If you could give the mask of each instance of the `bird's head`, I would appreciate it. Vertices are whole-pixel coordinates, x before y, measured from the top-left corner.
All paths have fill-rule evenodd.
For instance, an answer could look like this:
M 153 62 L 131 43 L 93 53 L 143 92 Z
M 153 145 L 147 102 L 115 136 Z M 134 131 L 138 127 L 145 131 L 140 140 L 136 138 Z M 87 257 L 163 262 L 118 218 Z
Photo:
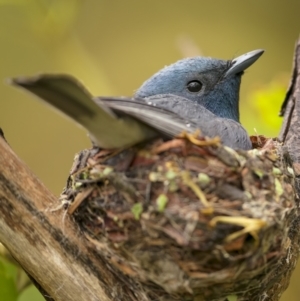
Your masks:
M 135 96 L 144 98 L 160 94 L 174 94 L 194 101 L 202 105 L 219 117 L 229 118 L 239 122 L 239 93 L 241 78 L 243 71 L 255 62 L 262 54 L 264 50 L 255 50 L 232 60 L 222 60 L 204 57 L 197 57 L 184 59 L 164 68 L 158 72 L 149 79 L 136 91 Z

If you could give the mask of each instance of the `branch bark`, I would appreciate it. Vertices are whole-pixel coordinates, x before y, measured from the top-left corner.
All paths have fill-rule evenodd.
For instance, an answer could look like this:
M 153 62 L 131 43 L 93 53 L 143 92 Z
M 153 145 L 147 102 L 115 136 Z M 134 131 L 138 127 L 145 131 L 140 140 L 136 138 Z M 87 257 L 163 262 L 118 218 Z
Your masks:
M 69 216 L 53 209 L 62 205 L 17 157 L 3 138 L 0 139 L 0 240 L 24 269 L 28 273 L 47 300 L 64 301 L 71 300 L 75 301 L 118 300 L 130 301 L 135 300 L 149 300 L 142 290 L 134 284 L 124 286 L 121 273 L 116 273 L 106 265 L 105 259 L 95 250 L 95 246 L 85 239 L 77 227 Z M 281 113 L 285 116 L 279 139 L 283 142 L 286 149 L 284 156 L 289 156 L 294 168 L 296 176 L 298 194 L 300 194 L 300 56 L 300 42 L 298 42 L 295 53 L 293 73 L 290 86 L 283 104 Z M 269 291 L 269 300 L 277 300 L 288 284 L 292 268 L 287 268 L 282 274 L 282 282 Z M 299 245 L 299 236 L 298 231 L 299 219 L 295 217 L 293 227 L 289 234 L 294 246 L 292 250 L 293 261 L 297 261 Z
M 284 120 L 279 136 L 279 140 L 282 141 L 288 152 L 290 156 L 294 169 L 296 175 L 297 183 L 298 194 L 300 195 L 299 177 L 300 175 L 300 132 L 299 134 L 300 126 L 300 39 L 296 44 L 293 63 L 293 70 L 289 88 L 288 89 L 286 96 L 281 108 L 280 116 L 284 116 Z
M 86 239 L 82 237 L 79 231 L 69 217 L 50 210 L 60 205 L 59 201 L 52 194 L 33 174 L 24 163 L 20 161 L 2 137 L 0 140 L 0 240 L 10 252 L 15 259 L 35 281 L 47 300 L 63 301 L 70 300 L 76 301 L 117 300 L 144 300 L 138 292 L 133 293 L 129 287 L 119 287 L 115 284 L 120 283 L 119 276 L 108 270 L 103 260 Z

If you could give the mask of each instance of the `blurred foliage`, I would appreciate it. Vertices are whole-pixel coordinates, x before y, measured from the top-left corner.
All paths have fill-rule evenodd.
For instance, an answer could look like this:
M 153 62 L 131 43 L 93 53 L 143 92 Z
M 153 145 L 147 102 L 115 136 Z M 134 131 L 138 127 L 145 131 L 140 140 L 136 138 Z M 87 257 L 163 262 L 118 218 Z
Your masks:
M 32 30 L 42 38 L 51 39 L 58 39 L 64 34 L 71 29 L 77 16 L 81 1 L 79 0 L 33 0 L 0 0 L 0 5 L 15 6 L 16 9 L 21 9 L 27 16 L 29 24 Z
M 180 0 L 142 0 L 89 1 L 77 0 L 0 0 L 0 78 L 4 79 L 13 76 L 34 74 L 40 72 L 61 72 L 70 73 L 84 81 L 93 94 L 108 95 L 130 95 L 147 78 L 163 66 L 186 56 L 203 55 L 228 59 L 254 49 L 263 48 L 267 50 L 263 57 L 248 70 L 244 76 L 241 92 L 241 120 L 251 135 L 256 132 L 270 136 L 276 136 L 279 131 L 281 119 L 277 117 L 288 82 L 288 76 L 279 76 L 290 71 L 294 43 L 299 34 L 299 18 L 300 4 L 299 0 L 276 1 L 271 0 L 246 2 L 238 0 L 224 1 L 191 0 L 187 2 Z M 31 96 L 2 85 L 0 89 L 1 100 L 0 123 L 11 146 L 45 183 L 53 191 L 57 194 L 61 191 L 71 165 L 74 153 L 90 145 L 85 132 L 79 130 L 69 121 L 62 118 L 41 104 L 33 101 Z M 27 278 L 20 273 L 20 269 L 6 260 L 0 259 L 0 298 L 7 301 L 14 300 L 23 301 L 44 300 L 34 287 L 26 288 Z M 298 270 L 293 278 L 291 286 L 281 299 L 292 301 L 299 300 L 300 290 L 297 280 Z
M 0 260 L 0 294 L 1 298 L 4 298 L 1 300 L 12 301 L 16 301 L 18 296 L 18 294 L 16 286 L 14 277 L 12 276 L 12 272 L 10 267 L 6 264 L 6 265 L 2 262 Z
M 45 300 L 36 288 L 32 286 L 31 286 L 27 288 L 19 295 L 19 297 L 17 301 L 45 301 Z
M 28 287 L 32 287 L 31 282 L 29 278 L 25 272 L 17 263 L 12 257 L 5 247 L 0 243 L 0 300 L 10 301 L 13 300 L 19 300 L 19 297 L 21 297 L 27 289 Z M 43 300 L 40 294 L 38 293 L 40 300 Z M 5 299 L 1 299 L 4 295 Z
M 279 129 L 283 119 L 278 117 L 282 102 L 285 97 L 287 89 L 287 84 L 289 80 L 289 75 L 281 75 L 274 78 L 268 83 L 253 88 L 250 92 L 248 96 L 248 102 L 252 104 L 253 116 L 257 116 L 254 120 L 250 120 L 245 124 L 249 128 L 253 125 L 253 131 L 259 134 L 263 134 L 267 136 L 277 136 L 278 133 L 274 133 L 274 129 Z M 258 133 L 256 127 L 263 128 L 263 132 L 259 131 Z
M 285 96 L 287 90 L 286 85 L 288 80 L 287 76 L 284 80 L 280 78 L 276 78 L 266 85 L 256 89 L 250 94 L 250 98 L 253 98 L 254 102 L 253 104 L 256 109 L 257 114 L 259 114 L 260 119 L 265 121 L 265 125 L 266 129 L 271 130 L 280 128 L 281 123 L 281 119 L 278 119 L 279 109 Z

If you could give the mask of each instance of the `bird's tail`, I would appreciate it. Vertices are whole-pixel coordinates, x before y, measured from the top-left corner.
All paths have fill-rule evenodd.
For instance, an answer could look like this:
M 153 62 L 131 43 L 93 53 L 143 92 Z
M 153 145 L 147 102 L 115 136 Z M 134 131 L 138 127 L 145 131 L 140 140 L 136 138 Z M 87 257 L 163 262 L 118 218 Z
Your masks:
M 157 132 L 148 126 L 127 115 L 122 118 L 117 118 L 114 112 L 110 109 L 99 99 L 96 104 L 89 92 L 85 89 L 83 85 L 74 78 L 67 75 L 41 75 L 33 77 L 21 77 L 12 79 L 12 84 L 19 86 L 29 91 L 38 96 L 43 100 L 81 125 L 88 130 L 96 144 L 104 148 L 115 148 L 122 147 L 134 144 L 155 136 Z

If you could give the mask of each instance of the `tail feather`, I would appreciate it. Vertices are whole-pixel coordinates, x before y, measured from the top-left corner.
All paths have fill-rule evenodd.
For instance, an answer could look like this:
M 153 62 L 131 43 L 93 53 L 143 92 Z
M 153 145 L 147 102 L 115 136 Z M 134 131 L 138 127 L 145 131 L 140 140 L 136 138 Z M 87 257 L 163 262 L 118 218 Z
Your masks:
M 132 118 L 128 116 L 122 119 L 118 118 L 109 108 L 100 102 L 96 104 L 88 91 L 73 77 L 66 75 L 49 75 L 45 74 L 34 77 L 24 78 L 16 78 L 12 80 L 12 84 L 19 86 L 38 96 L 43 100 L 68 116 L 88 130 L 98 145 L 105 148 L 114 148 L 126 146 L 143 141 L 156 135 L 156 131 Z

